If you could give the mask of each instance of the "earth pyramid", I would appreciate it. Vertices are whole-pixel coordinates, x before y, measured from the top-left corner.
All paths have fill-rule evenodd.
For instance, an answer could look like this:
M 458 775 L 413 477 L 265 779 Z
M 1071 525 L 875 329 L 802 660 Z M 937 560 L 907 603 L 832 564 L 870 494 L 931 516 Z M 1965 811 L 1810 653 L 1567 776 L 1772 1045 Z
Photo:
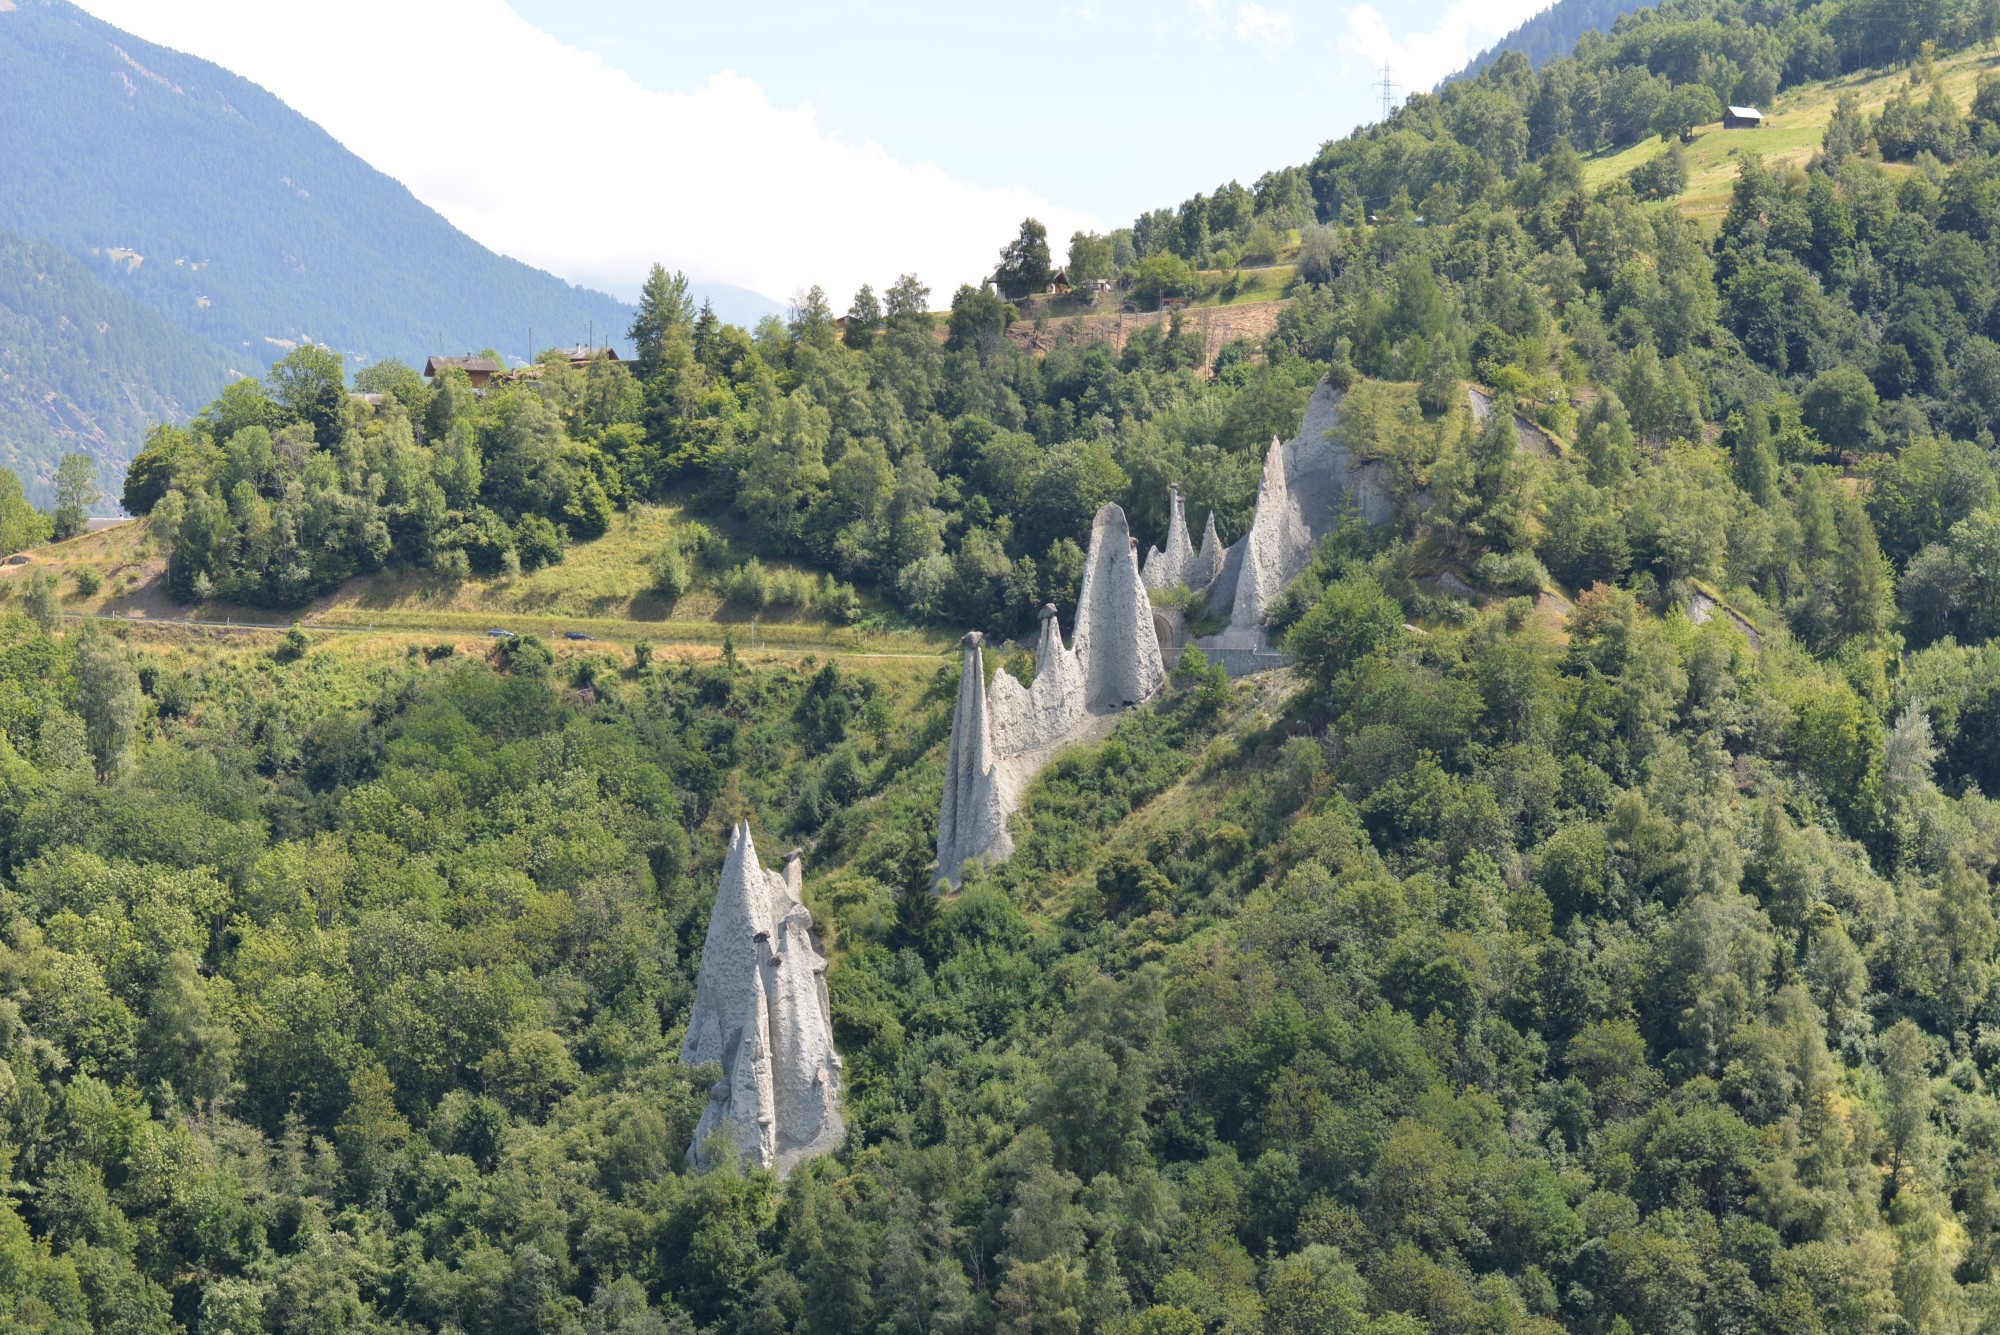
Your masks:
M 761 866 L 746 822 L 733 830 L 702 954 L 695 999 L 680 1059 L 689 1064 L 718 1063 L 724 1076 L 713 1086 L 687 1155 L 698 1168 L 709 1168 L 732 1150 L 746 1162 L 784 1175 L 797 1163 L 836 1148 L 846 1136 L 840 1105 L 841 1059 L 833 1046 L 825 960 L 815 947 L 811 914 L 801 901 L 802 863 L 798 851 L 787 855 L 782 873 Z
M 1006 824 L 1029 780 L 1065 746 L 1108 734 L 1119 713 L 1154 696 L 1167 679 L 1149 600 L 1123 509 L 1108 503 L 1094 517 L 1079 598 L 1073 645 L 1065 647 L 1055 607 L 1043 606 L 1033 685 L 1026 687 L 1003 669 L 986 686 L 982 636 L 975 631 L 965 637 L 958 695 L 948 749 L 938 840 L 938 876 L 956 885 L 966 862 L 978 857 L 991 865 L 1007 858 L 1014 848 Z M 1180 524 L 1181 547 L 1187 560 L 1185 523 Z

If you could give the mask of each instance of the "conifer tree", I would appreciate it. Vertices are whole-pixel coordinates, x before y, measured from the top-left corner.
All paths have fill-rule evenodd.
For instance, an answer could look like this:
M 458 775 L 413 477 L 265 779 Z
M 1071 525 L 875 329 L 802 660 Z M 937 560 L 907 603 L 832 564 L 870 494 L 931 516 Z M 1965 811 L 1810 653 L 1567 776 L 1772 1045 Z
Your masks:
M 849 347 L 862 352 L 872 347 L 882 324 L 882 308 L 871 286 L 864 284 L 857 293 L 843 322 L 842 341 Z
M 676 270 L 671 274 L 656 262 L 643 285 L 638 310 L 629 331 L 642 379 L 651 376 L 659 367 L 669 335 L 673 330 L 691 328 L 696 317 L 686 275 Z
M 937 872 L 930 843 L 923 828 L 919 826 L 913 830 L 898 863 L 897 914 L 897 933 L 902 943 L 928 958 L 936 949 L 940 927 L 936 894 Z

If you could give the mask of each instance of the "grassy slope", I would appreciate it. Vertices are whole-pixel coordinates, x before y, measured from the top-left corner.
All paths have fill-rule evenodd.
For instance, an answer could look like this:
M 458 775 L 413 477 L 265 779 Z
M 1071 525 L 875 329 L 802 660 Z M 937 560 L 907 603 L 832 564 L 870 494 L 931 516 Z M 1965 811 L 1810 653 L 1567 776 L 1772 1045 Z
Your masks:
M 1723 130 L 1718 122 L 1702 128 L 1686 150 L 1690 184 L 1677 203 L 1683 212 L 1711 229 L 1718 228 L 1728 205 L 1737 174 L 1736 156 L 1745 151 L 1760 153 L 1769 165 L 1803 166 L 1817 150 L 1838 98 L 1847 91 L 1855 93 L 1864 112 L 1873 115 L 1908 82 L 1908 70 L 1864 72 L 1787 91 L 1766 108 L 1767 122 L 1757 130 Z M 1586 161 L 1585 184 L 1594 189 L 1629 173 L 1635 167 L 1665 151 L 1666 143 L 1655 136 L 1619 151 L 1600 154 Z M 1961 108 L 1970 106 L 1979 73 L 2000 66 L 1993 53 L 1974 51 L 1940 62 L 1937 70 Z M 1891 171 L 1908 171 L 1907 164 L 1887 164 Z
M 746 655 L 752 648 L 751 616 L 698 589 L 671 606 L 650 593 L 646 559 L 659 549 L 678 513 L 668 508 L 642 507 L 619 517 L 604 538 L 572 547 L 563 563 L 516 578 L 475 578 L 453 587 L 414 574 L 386 574 L 355 579 L 295 615 L 307 628 L 370 630 L 405 639 L 443 640 L 471 647 L 495 626 L 558 641 L 565 630 L 578 630 L 621 648 L 643 638 L 659 644 L 718 649 L 728 635 Z M 30 564 L 0 567 L 0 600 L 16 598 L 32 571 L 50 570 L 59 576 L 65 611 L 158 621 L 185 619 L 285 626 L 294 618 L 284 612 L 216 603 L 188 607 L 171 600 L 164 587 L 164 561 L 141 520 L 35 550 Z M 757 615 L 754 637 L 758 648 L 849 655 L 915 655 L 926 660 L 949 649 L 950 637 L 916 630 L 830 624 L 812 614 L 770 610 Z M 88 598 L 79 594 L 75 576 L 80 569 L 95 570 L 102 583 Z

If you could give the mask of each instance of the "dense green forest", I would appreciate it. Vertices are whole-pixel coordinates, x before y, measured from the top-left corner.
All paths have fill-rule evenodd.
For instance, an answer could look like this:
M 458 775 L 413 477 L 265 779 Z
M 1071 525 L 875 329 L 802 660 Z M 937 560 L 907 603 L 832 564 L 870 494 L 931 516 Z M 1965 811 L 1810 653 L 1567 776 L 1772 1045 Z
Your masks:
M 738 550 L 819 572 L 831 607 L 1018 633 L 1044 598 L 1070 608 L 1090 513 L 1115 499 L 1157 540 L 1174 482 L 1232 538 L 1244 531 L 1270 436 L 1291 435 L 1322 376 L 1346 388 L 1340 443 L 1388 466 L 1396 517 L 1341 526 L 1273 611 L 1293 670 L 1232 683 L 1190 654 L 1162 698 L 1043 770 L 1019 810 L 1013 859 L 937 899 L 930 862 L 957 663 L 557 656 L 532 639 L 386 658 L 308 639 L 230 649 L 61 624 L 55 588 L 34 583 L 0 621 L 0 1126 L 12 1190 L 0 1199 L 0 1315 L 30 1331 L 1084 1332 L 1387 1335 L 1961 1335 L 2000 1321 L 2000 805 L 2000 496 L 1991 423 L 2000 404 L 2000 84 L 1962 109 L 1934 85 L 1938 55 L 1992 40 L 1992 12 L 1956 5 L 1674 3 L 1540 68 L 1516 52 L 1296 167 L 1071 243 L 1072 275 L 1099 264 L 1157 287 L 1301 232 L 1300 283 L 1269 340 L 1224 348 L 1211 375 L 1191 326 L 1031 353 L 1007 337 L 1003 296 L 961 288 L 941 329 L 919 279 L 736 329 L 657 272 L 632 330 L 633 367 L 560 360 L 487 391 L 384 364 L 349 384 L 336 354 L 305 349 L 154 438 L 127 480 L 181 595 L 290 605 L 352 574 L 403 565 L 444 576 L 559 559 L 633 501 L 674 501 L 691 515 L 654 567 L 667 594 L 708 578 L 763 599 Z M 682 1156 L 715 1074 L 677 1063 L 725 828 L 746 818 L 768 848 L 802 842 L 845 1070 L 849 1143 L 790 1175 L 688 1171 Z M 1908 87 L 1875 117 L 1843 105 L 1809 168 L 1770 169 L 1750 153 L 1714 233 L 1676 212 L 1671 180 L 1584 189 L 1581 153 L 1685 127 L 1709 103 L 1889 62 Z M 1005 251 L 1002 278 L 1027 286 L 1055 257 L 1032 224 Z M 1508 403 L 1557 442 L 1546 454 L 1518 449 Z M 1500 396 L 1483 425 L 1466 407 L 1468 380 Z

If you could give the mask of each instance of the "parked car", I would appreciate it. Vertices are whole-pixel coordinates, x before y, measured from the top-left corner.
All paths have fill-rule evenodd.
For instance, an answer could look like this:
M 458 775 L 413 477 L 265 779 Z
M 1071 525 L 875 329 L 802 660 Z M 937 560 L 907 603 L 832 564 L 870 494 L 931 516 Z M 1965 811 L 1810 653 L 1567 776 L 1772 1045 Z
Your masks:
M 570 630 L 563 633 L 566 640 L 588 642 L 594 641 L 594 637 L 586 633 L 575 630 Z
M 518 638 L 515 632 L 505 629 L 496 628 L 490 629 L 486 633 L 489 638 L 504 639 Z

